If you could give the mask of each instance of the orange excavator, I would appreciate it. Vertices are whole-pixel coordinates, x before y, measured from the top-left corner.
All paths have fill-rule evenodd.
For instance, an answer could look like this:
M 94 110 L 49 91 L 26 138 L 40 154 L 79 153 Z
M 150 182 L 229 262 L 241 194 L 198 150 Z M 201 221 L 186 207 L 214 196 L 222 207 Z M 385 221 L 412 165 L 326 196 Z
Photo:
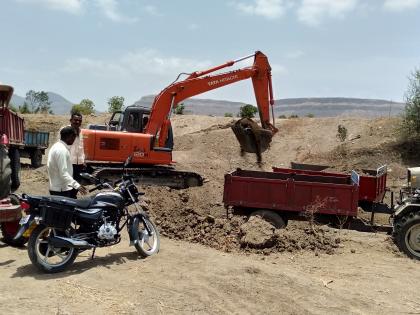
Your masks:
M 173 111 L 181 101 L 193 96 L 250 78 L 252 81 L 260 117 L 261 127 L 255 122 L 249 119 L 242 119 L 235 123 L 232 128 L 241 147 L 242 152 L 256 153 L 260 162 L 261 155 L 268 147 L 272 137 L 278 130 L 274 125 L 273 97 L 271 75 L 271 68 L 267 58 L 262 52 L 258 51 L 251 55 L 231 61 L 204 71 L 197 71 L 189 74 L 185 80 L 178 81 L 180 74 L 175 82 L 169 85 L 156 96 L 151 107 L 129 106 L 124 110 L 113 113 L 108 125 L 91 125 L 82 131 L 84 142 L 86 160 L 96 177 L 108 177 L 121 173 L 123 163 L 130 154 L 134 157 L 127 171 L 136 176 L 145 184 L 171 186 L 169 187 L 183 188 L 202 185 L 203 180 L 200 174 L 176 170 L 173 166 L 172 154 L 173 144 L 173 134 L 170 120 Z M 224 68 L 229 67 L 237 62 L 254 57 L 254 62 L 252 66 L 222 73 L 210 74 Z M 270 108 L 272 120 L 270 123 Z

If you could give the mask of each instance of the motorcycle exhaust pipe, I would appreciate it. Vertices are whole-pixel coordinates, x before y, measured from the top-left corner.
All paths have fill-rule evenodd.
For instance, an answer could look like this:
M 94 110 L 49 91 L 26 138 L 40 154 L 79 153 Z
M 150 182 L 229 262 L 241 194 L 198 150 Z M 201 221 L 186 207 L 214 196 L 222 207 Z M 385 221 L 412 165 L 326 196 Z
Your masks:
M 49 238 L 49 243 L 55 247 L 60 248 L 67 248 L 86 249 L 90 249 L 94 247 L 96 247 L 84 240 L 80 240 L 64 237 L 58 236 L 54 236 Z

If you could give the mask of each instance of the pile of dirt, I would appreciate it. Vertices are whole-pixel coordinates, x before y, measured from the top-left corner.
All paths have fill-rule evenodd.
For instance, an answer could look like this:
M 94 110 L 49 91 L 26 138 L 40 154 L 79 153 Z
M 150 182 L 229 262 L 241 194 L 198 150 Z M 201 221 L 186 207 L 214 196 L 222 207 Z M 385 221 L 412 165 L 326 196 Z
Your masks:
M 277 230 L 269 223 L 258 217 L 253 217 L 248 221 L 247 216 L 231 215 L 227 216 L 221 204 L 213 204 L 201 199 L 195 198 L 193 189 L 179 191 L 158 187 L 147 187 L 146 209 L 150 212 L 162 235 L 174 239 L 198 243 L 228 252 L 235 251 L 242 251 L 265 254 L 280 252 L 295 252 L 304 250 L 319 253 L 333 254 L 340 244 L 340 240 L 333 230 L 323 227 L 311 227 L 308 222 L 294 223 L 286 229 Z M 206 191 L 206 186 L 198 188 Z

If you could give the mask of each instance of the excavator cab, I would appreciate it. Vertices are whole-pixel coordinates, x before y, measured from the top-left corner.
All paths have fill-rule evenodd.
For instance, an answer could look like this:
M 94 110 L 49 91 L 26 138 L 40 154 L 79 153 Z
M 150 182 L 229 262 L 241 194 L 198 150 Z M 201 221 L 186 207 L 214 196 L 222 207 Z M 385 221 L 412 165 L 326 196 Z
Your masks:
M 150 114 L 150 109 L 148 108 L 137 106 L 129 106 L 123 111 L 115 111 L 110 119 L 108 125 L 110 131 L 124 131 L 132 133 L 140 133 L 144 132 L 145 127 L 147 124 Z

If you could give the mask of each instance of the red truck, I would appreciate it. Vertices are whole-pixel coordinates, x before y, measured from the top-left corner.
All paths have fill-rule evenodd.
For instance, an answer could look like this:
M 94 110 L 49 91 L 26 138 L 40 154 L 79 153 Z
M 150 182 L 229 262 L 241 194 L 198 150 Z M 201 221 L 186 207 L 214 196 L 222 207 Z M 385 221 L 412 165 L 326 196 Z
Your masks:
M 19 199 L 10 192 L 16 190 L 20 184 L 20 157 L 26 157 L 31 159 L 31 163 L 33 167 L 37 167 L 41 166 L 42 156 L 48 146 L 49 132 L 28 131 L 24 129 L 24 119 L 8 108 L 9 103 L 13 94 L 13 87 L 0 84 L 0 228 L 3 237 L 3 241 L 11 245 L 18 246 L 23 245 L 26 241 L 25 237 L 18 240 L 13 239 L 19 226 L 18 224 L 21 214 Z

